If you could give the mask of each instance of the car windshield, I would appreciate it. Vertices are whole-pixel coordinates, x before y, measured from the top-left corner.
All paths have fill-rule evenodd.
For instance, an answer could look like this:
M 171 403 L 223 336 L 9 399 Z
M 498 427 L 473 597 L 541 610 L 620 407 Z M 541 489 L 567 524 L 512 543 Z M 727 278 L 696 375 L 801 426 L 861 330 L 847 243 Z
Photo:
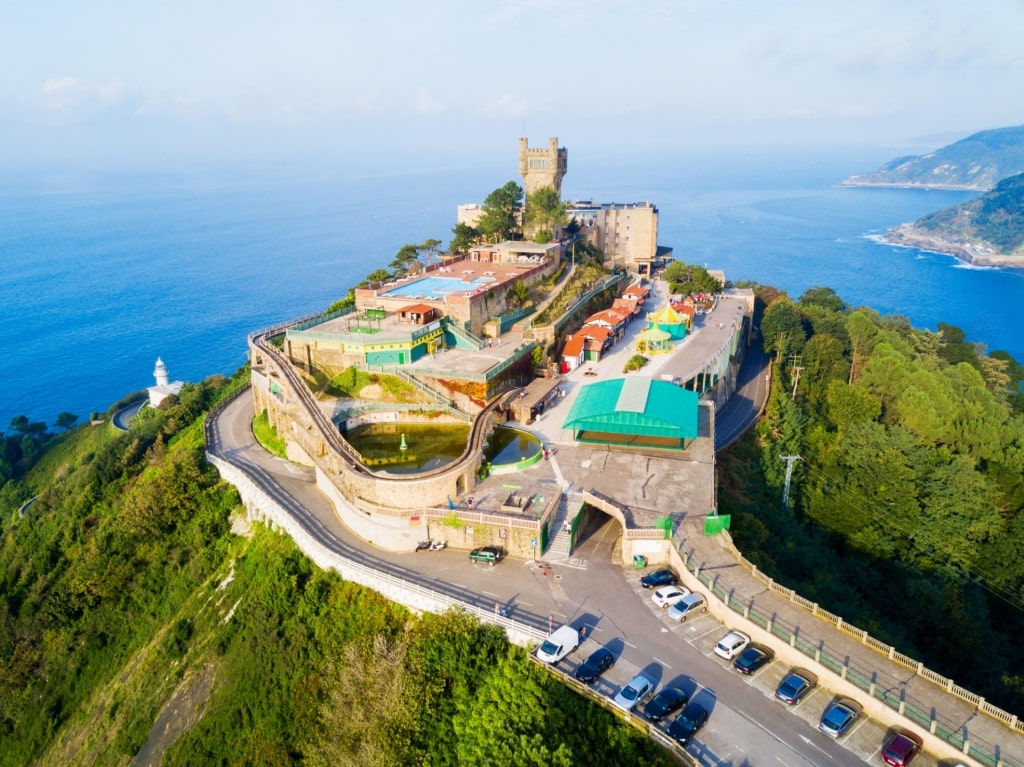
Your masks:
M 547 639 L 541 646 L 541 652 L 547 655 L 551 655 L 555 654 L 559 650 L 558 645 Z
M 739 660 L 740 664 L 751 665 L 757 661 L 760 656 L 760 652 L 755 649 L 748 649 L 740 656 Z
M 638 691 L 631 686 L 626 686 L 621 693 L 624 700 L 631 701 L 636 699 L 638 695 Z

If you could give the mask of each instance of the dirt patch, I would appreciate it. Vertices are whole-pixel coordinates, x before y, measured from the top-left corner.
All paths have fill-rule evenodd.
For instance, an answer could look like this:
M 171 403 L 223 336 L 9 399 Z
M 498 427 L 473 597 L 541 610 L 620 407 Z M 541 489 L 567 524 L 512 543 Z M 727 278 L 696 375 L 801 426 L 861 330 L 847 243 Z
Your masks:
M 385 398 L 385 393 L 382 387 L 378 384 L 368 384 L 361 389 L 359 393 L 361 399 L 380 401 Z
M 131 762 L 129 767 L 159 767 L 163 753 L 172 746 L 178 737 L 196 724 L 204 712 L 206 703 L 216 678 L 216 668 L 212 665 L 207 665 L 199 673 L 194 674 L 182 681 L 158 715 L 143 747 Z

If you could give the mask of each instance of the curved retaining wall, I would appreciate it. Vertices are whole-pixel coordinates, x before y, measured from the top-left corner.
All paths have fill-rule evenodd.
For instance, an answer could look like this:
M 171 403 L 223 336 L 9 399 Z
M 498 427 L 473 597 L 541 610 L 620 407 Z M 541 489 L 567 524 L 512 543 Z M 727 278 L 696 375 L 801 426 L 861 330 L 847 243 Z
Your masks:
M 416 612 L 442 613 L 452 607 L 458 607 L 474 615 L 481 621 L 503 626 L 510 642 L 526 648 L 543 640 L 545 634 L 522 623 L 496 615 L 422 586 L 414 582 L 389 575 L 349 560 L 319 543 L 283 508 L 260 488 L 245 474 L 229 463 L 207 452 L 207 460 L 217 468 L 222 478 L 236 487 L 245 506 L 250 519 L 267 523 L 273 528 L 287 533 L 301 550 L 320 568 L 334 570 L 346 580 L 371 588 L 390 600 L 403 605 Z

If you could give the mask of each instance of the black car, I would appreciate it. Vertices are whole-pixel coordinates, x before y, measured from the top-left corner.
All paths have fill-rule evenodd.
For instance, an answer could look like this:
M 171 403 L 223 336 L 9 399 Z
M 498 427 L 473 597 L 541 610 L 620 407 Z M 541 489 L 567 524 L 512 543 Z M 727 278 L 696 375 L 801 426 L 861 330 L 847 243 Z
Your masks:
M 751 644 L 734 660 L 733 665 L 735 669 L 744 674 L 749 675 L 753 673 L 771 661 L 774 657 L 774 651 L 762 645 L 755 644 Z
M 600 675 L 614 664 L 615 659 L 613 653 L 606 648 L 603 647 L 598 649 L 594 652 L 576 669 L 575 674 L 576 679 L 584 683 L 589 684 L 595 681 Z
M 691 703 L 671 722 L 668 728 L 668 734 L 681 745 L 687 745 L 693 737 L 706 723 L 710 713 L 699 704 Z
M 657 722 L 686 704 L 689 698 L 688 694 L 676 687 L 667 687 L 663 689 L 648 702 L 644 710 L 644 715 L 648 720 Z
M 640 579 L 640 583 L 643 588 L 650 588 L 676 584 L 678 580 L 674 572 L 668 569 L 659 569 L 647 574 Z

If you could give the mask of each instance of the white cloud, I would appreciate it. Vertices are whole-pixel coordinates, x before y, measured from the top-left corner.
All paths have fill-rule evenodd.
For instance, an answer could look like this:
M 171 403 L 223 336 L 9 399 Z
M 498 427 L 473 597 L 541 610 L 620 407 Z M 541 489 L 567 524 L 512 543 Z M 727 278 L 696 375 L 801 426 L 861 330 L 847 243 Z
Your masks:
M 482 106 L 483 113 L 488 117 L 521 117 L 526 115 L 530 109 L 527 100 L 524 96 L 509 93 L 505 93 L 496 100 L 485 102 Z
M 57 78 L 51 78 L 44 81 L 41 87 L 41 98 L 38 103 L 44 108 L 65 111 L 77 106 L 85 96 L 85 89 L 77 78 L 68 76 Z
M 425 116 L 435 114 L 442 112 L 444 108 L 442 104 L 434 99 L 429 90 L 424 86 L 420 86 L 417 93 L 416 104 L 416 111 L 418 115 Z
M 118 79 L 114 79 L 99 88 L 98 94 L 99 102 L 104 105 L 113 105 L 121 103 L 127 99 L 132 93 L 131 89 Z

